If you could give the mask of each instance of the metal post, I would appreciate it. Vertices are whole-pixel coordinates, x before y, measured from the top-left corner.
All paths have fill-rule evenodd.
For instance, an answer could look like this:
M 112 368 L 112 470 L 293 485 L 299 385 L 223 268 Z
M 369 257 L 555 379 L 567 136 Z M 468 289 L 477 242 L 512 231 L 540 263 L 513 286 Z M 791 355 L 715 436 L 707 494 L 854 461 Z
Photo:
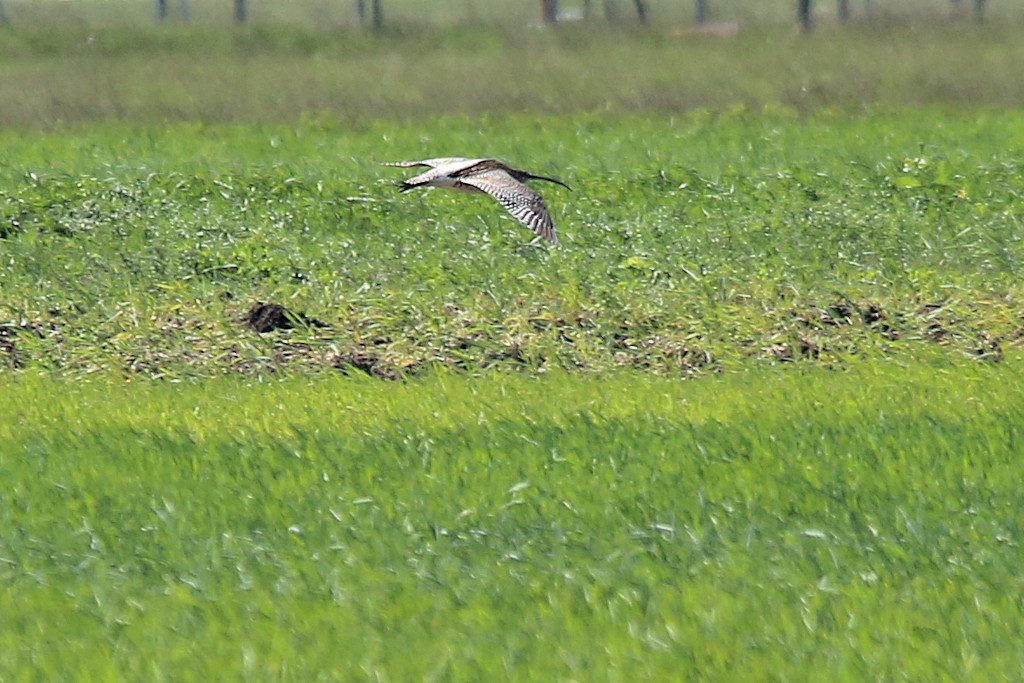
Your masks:
M 371 8 L 373 29 L 378 32 L 382 31 L 384 27 L 384 18 L 382 4 L 383 0 L 372 0 Z
M 840 23 L 846 23 L 850 17 L 850 9 L 849 0 L 838 0 L 837 9 L 837 16 Z
M 179 0 L 179 9 L 181 16 L 182 21 L 187 22 L 191 21 L 191 14 L 189 0 Z
M 234 5 L 234 19 L 236 23 L 242 24 L 247 21 L 247 11 L 246 0 L 235 0 Z
M 618 23 L 619 17 L 617 7 L 614 0 L 603 0 L 603 6 L 606 19 L 609 24 L 613 24 Z
M 167 14 L 167 9 L 166 0 L 156 0 L 155 7 L 155 17 L 157 21 L 162 21 L 166 18 Z
M 813 26 L 812 21 L 811 4 L 811 0 L 798 0 L 798 16 L 801 27 L 805 31 L 810 31 Z
M 541 0 L 542 9 L 542 19 L 545 24 L 553 24 L 557 22 L 558 18 L 558 0 Z
M 705 24 L 707 20 L 707 0 L 695 0 L 695 23 L 697 26 L 701 26 Z
M 974 0 L 973 10 L 974 18 L 978 23 L 982 23 L 984 20 L 984 12 L 986 0 Z
M 634 0 L 637 12 L 639 22 L 642 24 L 647 24 L 648 15 L 647 8 L 645 0 Z

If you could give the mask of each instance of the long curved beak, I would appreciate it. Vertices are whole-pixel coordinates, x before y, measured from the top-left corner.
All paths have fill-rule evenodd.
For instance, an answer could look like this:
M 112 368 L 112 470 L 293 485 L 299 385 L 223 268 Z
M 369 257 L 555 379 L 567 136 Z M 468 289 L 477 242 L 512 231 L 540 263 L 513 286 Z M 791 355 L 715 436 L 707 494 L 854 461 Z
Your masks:
M 549 182 L 560 185 L 571 191 L 573 191 L 571 187 L 559 180 L 553 178 L 531 174 L 528 174 L 528 179 L 541 180 Z

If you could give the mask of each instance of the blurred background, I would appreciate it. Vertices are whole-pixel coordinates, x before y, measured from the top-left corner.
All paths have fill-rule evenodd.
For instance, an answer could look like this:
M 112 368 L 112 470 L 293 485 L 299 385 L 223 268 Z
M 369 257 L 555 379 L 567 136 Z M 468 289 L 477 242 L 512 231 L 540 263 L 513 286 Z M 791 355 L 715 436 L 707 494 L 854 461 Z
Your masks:
M 561 114 L 584 111 L 636 113 L 775 106 L 807 111 L 823 107 L 853 108 L 926 105 L 1018 107 L 1024 102 L 1024 1 L 1001 0 L 375 0 L 0 0 L 0 124 L 34 127 L 107 119 L 160 123 L 171 121 L 290 121 L 311 114 L 353 123 L 370 119 L 510 112 Z
M 200 22 L 205 24 L 244 21 L 324 29 L 358 26 L 361 20 L 371 24 L 376 7 L 385 26 L 502 24 L 523 26 L 555 17 L 564 22 L 584 19 L 624 21 L 635 19 L 638 9 L 653 26 L 684 25 L 695 20 L 737 22 L 741 25 L 766 25 L 791 24 L 801 19 L 801 12 L 808 12 L 814 20 L 938 20 L 961 17 L 999 22 L 1024 21 L 1024 4 L 1016 0 L 989 1 L 983 0 L 793 0 L 355 0 L 99 0 L 1 0 L 8 21 L 16 24 L 59 23 L 94 27 L 141 24 L 163 15 L 167 20 Z

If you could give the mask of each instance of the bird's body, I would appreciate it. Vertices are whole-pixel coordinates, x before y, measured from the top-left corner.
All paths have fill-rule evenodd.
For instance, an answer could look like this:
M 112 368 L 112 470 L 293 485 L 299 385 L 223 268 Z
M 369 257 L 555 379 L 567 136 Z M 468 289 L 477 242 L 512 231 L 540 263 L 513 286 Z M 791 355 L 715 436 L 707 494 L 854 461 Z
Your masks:
M 425 167 L 431 169 L 400 183 L 400 190 L 404 192 L 420 187 L 440 187 L 459 191 L 488 194 L 497 201 L 515 218 L 538 235 L 552 243 L 557 243 L 557 236 L 549 213 L 539 193 L 524 183 L 531 179 L 543 180 L 569 187 L 560 181 L 513 168 L 498 160 L 489 158 L 476 158 L 446 157 L 388 164 L 405 168 Z

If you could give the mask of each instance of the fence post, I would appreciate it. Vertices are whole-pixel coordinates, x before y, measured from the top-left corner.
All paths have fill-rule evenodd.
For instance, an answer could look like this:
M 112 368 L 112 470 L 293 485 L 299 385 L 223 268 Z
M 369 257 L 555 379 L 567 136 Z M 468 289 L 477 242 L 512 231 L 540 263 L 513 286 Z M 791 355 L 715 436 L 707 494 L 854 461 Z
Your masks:
M 0 25 L 5 25 L 8 23 L 8 19 L 3 1 L 4 0 L 0 0 Z
M 839 23 L 847 23 L 850 17 L 850 9 L 849 0 L 838 0 L 837 9 L 837 15 Z
M 610 24 L 617 24 L 619 19 L 618 10 L 615 4 L 615 0 L 603 0 L 603 5 L 606 21 Z
M 541 0 L 542 8 L 542 19 L 545 24 L 553 24 L 557 22 L 558 18 L 558 0 Z
M 191 14 L 189 0 L 179 0 L 179 9 L 181 16 L 182 21 L 187 22 L 191 21 Z
M 372 0 L 371 6 L 372 24 L 374 31 L 379 32 L 383 30 L 384 26 L 384 17 L 382 4 L 383 0 Z
M 801 27 L 805 31 L 810 31 L 813 26 L 812 21 L 811 4 L 811 0 L 798 0 L 798 16 Z
M 245 23 L 247 19 L 247 13 L 246 0 L 235 0 L 234 5 L 234 19 L 236 23 L 241 24 Z
M 697 26 L 701 26 L 705 24 L 707 20 L 707 0 L 695 0 L 695 23 Z
M 155 5 L 155 17 L 157 21 L 163 21 L 167 15 L 167 11 L 166 0 L 156 0 Z
M 646 25 L 648 17 L 648 12 L 646 4 L 646 0 L 634 0 L 637 12 L 639 22 Z
M 974 0 L 973 10 L 974 18 L 978 23 L 982 23 L 984 20 L 984 12 L 986 0 Z

